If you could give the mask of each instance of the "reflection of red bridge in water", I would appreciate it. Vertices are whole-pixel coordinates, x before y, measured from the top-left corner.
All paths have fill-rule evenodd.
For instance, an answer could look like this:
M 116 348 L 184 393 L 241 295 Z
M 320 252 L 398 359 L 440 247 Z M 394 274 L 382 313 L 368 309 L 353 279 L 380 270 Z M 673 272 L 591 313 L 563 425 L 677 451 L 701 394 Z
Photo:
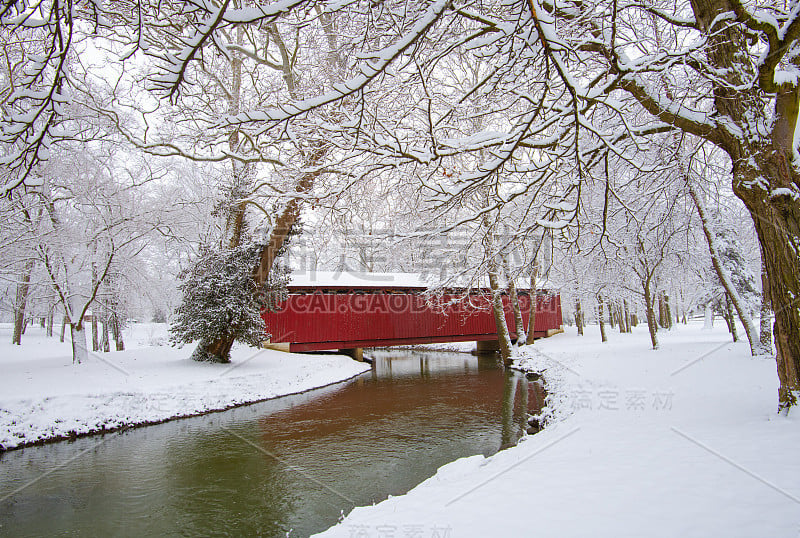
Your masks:
M 270 347 L 277 347 L 294 351 L 305 351 L 468 341 L 487 342 L 498 340 L 489 296 L 487 290 L 477 290 L 468 295 L 455 290 L 436 296 L 425 294 L 425 287 L 418 285 L 386 285 L 382 283 L 360 281 L 359 285 L 318 285 L 290 284 L 288 298 L 276 312 L 265 312 L 263 316 L 267 330 L 271 335 Z M 560 329 L 562 322 L 560 295 L 539 290 L 536 299 L 535 337 L 545 337 Z M 524 323 L 527 329 L 531 302 L 528 291 L 520 290 L 519 300 Z M 506 319 L 512 338 L 516 338 L 513 315 L 508 296 L 503 295 Z

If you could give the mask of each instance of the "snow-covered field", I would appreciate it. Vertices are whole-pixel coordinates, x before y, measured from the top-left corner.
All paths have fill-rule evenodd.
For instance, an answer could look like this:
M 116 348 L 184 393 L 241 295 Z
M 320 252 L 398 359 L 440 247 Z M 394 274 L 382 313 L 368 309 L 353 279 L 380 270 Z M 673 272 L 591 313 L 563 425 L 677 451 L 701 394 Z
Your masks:
M 535 344 L 536 353 L 521 366 L 545 369 L 551 396 L 550 423 L 541 433 L 527 437 L 516 447 L 487 458 L 478 456 L 462 459 L 440 468 L 437 474 L 403 496 L 391 498 L 375 506 L 354 509 L 341 523 L 325 532 L 323 536 L 446 536 L 450 537 L 519 536 L 742 536 L 755 537 L 800 536 L 800 410 L 788 417 L 777 416 L 777 382 L 774 360 L 750 358 L 746 343 L 731 344 L 722 322 L 709 332 L 697 323 L 660 333 L 661 349 L 650 351 L 646 328 L 640 325 L 631 336 L 609 331 L 610 342 L 600 344 L 597 326 L 587 328 L 587 336 L 577 337 L 574 329 Z
M 8 449 L 49 439 L 67 437 L 202 413 L 307 390 L 347 379 L 369 369 L 367 365 L 342 356 L 330 355 L 303 355 L 241 347 L 234 347 L 231 364 L 198 363 L 190 360 L 191 346 L 179 349 L 168 346 L 166 324 L 134 324 L 125 334 L 126 352 L 91 353 L 89 363 L 72 365 L 70 342 L 59 343 L 58 338 L 47 338 L 39 327 L 28 328 L 21 347 L 11 345 L 11 326 L 0 323 L 0 446 Z

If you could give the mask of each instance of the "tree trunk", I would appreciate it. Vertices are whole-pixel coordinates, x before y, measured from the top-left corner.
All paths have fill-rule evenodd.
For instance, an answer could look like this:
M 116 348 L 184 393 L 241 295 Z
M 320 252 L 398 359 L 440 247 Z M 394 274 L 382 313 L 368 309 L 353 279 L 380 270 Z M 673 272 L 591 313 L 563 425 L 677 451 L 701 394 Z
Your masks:
M 67 316 L 63 314 L 62 319 L 60 334 L 60 341 L 62 344 L 65 340 L 65 332 L 67 324 Z
M 635 325 L 635 320 L 632 315 L 628 304 L 627 299 L 623 299 L 623 303 L 625 326 L 626 326 L 625 331 L 627 333 L 632 333 L 632 325 L 636 326 Z
M 104 300 L 102 306 L 102 323 L 101 342 L 101 347 L 103 352 L 110 352 L 109 324 L 109 320 L 110 320 L 108 304 L 106 300 Z
M 651 292 L 649 280 L 643 283 L 643 288 L 646 310 L 647 323 L 653 350 L 658 349 L 657 329 L 656 320 L 656 314 L 654 310 L 654 299 Z
M 771 308 L 768 297 L 768 286 L 766 270 L 762 260 L 761 280 L 762 284 L 762 298 L 760 312 L 760 335 L 759 340 L 764 351 L 768 354 L 772 354 L 772 345 Z
M 575 321 L 577 329 L 578 335 L 583 336 L 584 332 L 583 321 L 583 316 L 581 304 L 580 299 L 576 299 L 575 304 Z
M 734 342 L 738 342 L 738 332 L 736 326 L 736 321 L 733 309 L 730 298 L 726 293 L 725 297 L 725 301 L 726 321 L 728 325 L 729 331 L 732 336 Z
M 710 302 L 705 305 L 704 314 L 704 325 L 703 330 L 711 330 L 713 327 L 713 307 Z
M 606 301 L 606 308 L 608 315 L 609 324 L 612 329 L 616 327 L 618 322 L 617 311 L 616 305 L 614 301 Z
M 526 344 L 530 345 L 534 343 L 535 339 L 535 332 L 536 312 L 538 304 L 538 295 L 536 286 L 536 282 L 538 270 L 538 266 L 535 264 L 530 274 L 530 307 L 529 320 Z
M 263 290 L 264 286 L 267 282 L 274 262 L 298 219 L 305 199 L 305 194 L 312 188 L 317 177 L 322 174 L 324 170 L 321 169 L 305 173 L 295 187 L 296 196 L 289 201 L 280 216 L 276 219 L 275 224 L 271 232 L 269 241 L 261 253 L 259 263 L 254 269 L 253 277 L 259 290 Z M 229 362 L 228 354 L 221 355 L 217 353 L 229 352 L 233 345 L 235 338 L 231 335 L 210 343 L 202 341 L 191 357 L 197 360 L 213 360 L 217 362 Z M 328 150 L 322 142 L 317 142 L 313 151 L 306 164 L 306 168 L 311 168 L 316 166 L 321 162 Z
M 116 348 L 117 351 L 124 351 L 124 345 L 123 334 L 122 332 L 116 307 L 116 303 L 112 303 L 115 304 L 111 313 L 111 328 L 113 336 L 115 340 Z
M 666 324 L 664 328 L 671 329 L 673 325 L 673 321 L 669 295 L 665 294 L 663 296 L 665 319 Z
M 795 244 L 800 235 L 800 208 L 790 207 L 786 200 L 787 207 L 783 208 L 783 214 L 779 214 L 778 207 L 770 207 L 758 213 L 751 211 L 762 248 L 767 271 L 768 297 L 774 311 L 774 326 L 773 330 L 776 352 L 778 376 L 780 381 L 779 396 L 779 408 L 784 412 L 796 404 L 800 385 L 800 315 L 797 302 L 800 295 L 800 264 L 798 258 L 800 245 Z
M 48 314 L 47 319 L 47 337 L 53 337 L 54 314 L 54 307 L 52 307 Z
M 597 297 L 597 301 L 598 319 L 601 337 L 601 342 L 607 342 L 607 338 L 605 326 L 603 306 L 603 300 L 602 295 L 598 294 Z
M 508 289 L 509 299 L 512 307 L 515 324 L 515 329 L 517 341 L 517 345 L 523 345 L 526 339 L 524 323 L 522 316 L 514 277 L 511 272 L 507 258 L 503 255 L 503 267 L 508 283 Z
M 511 364 L 512 348 L 501 294 L 498 279 L 496 262 L 489 262 L 488 276 L 492 298 L 492 306 L 501 355 L 504 363 L 507 366 Z
M 12 339 L 12 344 L 21 345 L 21 338 L 24 333 L 25 317 L 25 313 L 30 285 L 31 276 L 34 265 L 33 261 L 28 261 L 22 275 L 21 282 L 17 284 L 16 294 L 16 298 L 14 306 L 14 325 Z
M 702 226 L 707 242 L 713 266 L 716 273 L 735 309 L 744 327 L 749 342 L 752 356 L 759 355 L 764 353 L 754 325 L 751 318 L 745 309 L 744 304 L 729 277 L 719 258 L 719 250 L 707 216 L 703 202 L 687 178 L 686 184 L 690 195 L 700 218 Z M 735 322 L 733 326 L 735 332 Z
M 200 362 L 230 363 L 230 351 L 234 343 L 235 339 L 230 336 L 225 338 L 221 338 L 209 344 L 202 340 L 191 356 L 192 360 Z
M 87 338 L 85 328 L 81 322 L 75 323 L 69 322 L 72 345 L 73 357 L 73 363 L 79 364 L 88 360 Z

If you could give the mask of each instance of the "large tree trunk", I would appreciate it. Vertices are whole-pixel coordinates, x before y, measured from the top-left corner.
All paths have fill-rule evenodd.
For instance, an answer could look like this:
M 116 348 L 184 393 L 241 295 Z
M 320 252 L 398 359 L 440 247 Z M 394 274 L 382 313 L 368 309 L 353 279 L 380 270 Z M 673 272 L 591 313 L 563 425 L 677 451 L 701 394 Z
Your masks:
M 16 295 L 14 307 L 14 323 L 12 339 L 12 344 L 21 345 L 21 338 L 24 332 L 25 318 L 25 313 L 26 309 L 31 277 L 34 265 L 33 261 L 29 261 L 26 265 L 21 280 L 17 285 Z
M 710 37 L 706 55 L 710 64 L 718 69 L 724 79 L 712 85 L 715 114 L 739 128 L 755 125 L 765 125 L 772 130 L 765 134 L 758 128 L 742 137 L 731 135 L 729 130 L 719 129 L 711 139 L 730 155 L 733 171 L 733 191 L 746 205 L 751 215 L 761 247 L 768 279 L 769 299 L 775 314 L 774 331 L 777 371 L 780 382 L 779 395 L 779 410 L 786 411 L 796 404 L 800 386 L 800 294 L 800 201 L 798 195 L 800 176 L 794 160 L 800 93 L 797 83 L 777 83 L 768 61 L 753 85 L 752 68 L 747 55 L 741 54 L 752 34 L 746 33 L 740 24 L 710 26 L 720 15 L 742 9 L 742 5 L 728 0 L 694 0 L 692 6 L 696 21 Z M 772 50 L 766 59 L 774 56 L 780 61 L 780 55 L 797 41 L 793 35 L 786 43 L 778 42 L 779 49 Z M 765 110 L 766 99 L 773 99 L 774 110 Z
M 581 303 L 580 299 L 576 299 L 575 304 L 575 321 L 577 329 L 577 334 L 583 336 L 584 334 L 584 321 Z
M 279 253 L 286 241 L 293 227 L 299 218 L 305 196 L 313 186 L 316 178 L 324 172 L 320 169 L 304 174 L 295 187 L 296 196 L 289 201 L 281 214 L 277 219 L 270 235 L 269 241 L 261 253 L 258 265 L 255 267 L 253 277 L 259 290 L 263 290 L 265 285 L 268 281 L 270 272 Z M 220 362 L 229 362 L 228 354 L 233 345 L 235 339 L 232 335 L 213 342 L 201 342 L 192 356 L 199 360 L 210 360 Z M 327 147 L 322 142 L 315 144 L 315 148 L 307 163 L 308 168 L 316 166 L 321 162 L 327 151 Z
M 201 362 L 230 363 L 230 352 L 235 341 L 234 337 L 224 337 L 209 343 L 202 340 L 191 356 L 193 360 Z
M 783 208 L 775 201 L 758 206 L 749 204 L 764 255 L 764 259 L 767 271 L 768 291 L 768 298 L 774 310 L 774 337 L 776 349 L 777 369 L 780 382 L 779 395 L 779 408 L 783 411 L 796 404 L 800 386 L 800 313 L 798 302 L 800 295 L 800 264 L 797 259 L 800 248 L 800 209 L 796 201 L 784 200 Z

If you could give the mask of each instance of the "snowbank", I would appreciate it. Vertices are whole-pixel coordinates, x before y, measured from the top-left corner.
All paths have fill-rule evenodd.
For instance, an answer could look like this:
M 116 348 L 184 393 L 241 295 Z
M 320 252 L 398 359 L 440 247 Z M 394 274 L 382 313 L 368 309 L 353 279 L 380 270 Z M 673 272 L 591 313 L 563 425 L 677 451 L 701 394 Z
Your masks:
M 39 327 L 29 328 L 21 347 L 11 345 L 11 328 L 7 325 L 0 326 L 0 448 L 7 449 L 63 438 L 116 429 L 127 426 L 161 422 L 174 418 L 194 415 L 303 391 L 345 380 L 368 370 L 369 366 L 346 357 L 333 355 L 303 355 L 240 347 L 234 347 L 231 364 L 196 363 L 188 358 L 192 351 L 190 346 L 179 349 L 166 346 L 166 326 L 154 324 L 135 324 L 126 335 L 128 351 L 92 354 L 88 363 L 73 366 L 69 341 L 61 345 L 56 338 L 47 338 Z
M 704 332 L 699 323 L 660 334 L 661 350 L 649 350 L 647 330 L 641 326 L 633 335 L 609 334 L 610 342 L 601 345 L 596 327 L 590 327 L 585 338 L 565 333 L 537 343 L 518 365 L 545 372 L 549 395 L 548 428 L 523 440 L 518 446 L 487 458 L 478 456 L 462 459 L 440 468 L 437 474 L 405 495 L 388 499 L 378 505 L 354 509 L 341 523 L 321 535 L 330 536 L 513 536 L 797 536 L 800 531 L 800 462 L 795 456 L 800 443 L 800 411 L 787 418 L 777 415 L 777 382 L 774 360 L 749 358 L 747 344 L 731 344 L 723 326 Z

